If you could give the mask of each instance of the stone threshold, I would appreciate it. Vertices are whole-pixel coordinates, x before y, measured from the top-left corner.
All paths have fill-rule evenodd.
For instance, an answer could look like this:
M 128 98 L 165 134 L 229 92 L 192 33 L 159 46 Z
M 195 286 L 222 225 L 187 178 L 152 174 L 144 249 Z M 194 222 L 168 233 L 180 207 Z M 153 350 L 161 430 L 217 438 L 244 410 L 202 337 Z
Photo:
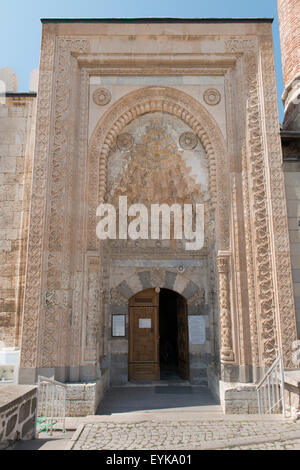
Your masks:
M 181 387 L 198 387 L 202 385 L 191 385 L 190 381 L 182 380 L 159 380 L 157 381 L 131 381 L 123 385 L 116 385 L 111 387 L 111 389 L 130 388 L 157 387 L 157 386 L 162 387 L 176 386 Z M 203 388 L 207 389 L 207 387 L 203 386 Z

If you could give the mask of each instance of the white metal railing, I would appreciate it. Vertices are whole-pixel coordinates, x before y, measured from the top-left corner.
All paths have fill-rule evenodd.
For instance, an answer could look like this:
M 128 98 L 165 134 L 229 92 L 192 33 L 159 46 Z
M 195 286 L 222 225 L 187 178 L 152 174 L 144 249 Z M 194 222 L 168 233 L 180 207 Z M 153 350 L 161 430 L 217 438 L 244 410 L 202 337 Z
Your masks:
M 258 396 L 258 400 L 259 414 L 277 414 L 282 413 L 285 417 L 286 413 L 285 399 L 284 380 L 284 375 L 283 360 L 281 354 L 274 362 L 256 388 Z
M 35 435 L 43 431 L 47 432 L 47 434 L 52 435 L 53 430 L 60 430 L 65 432 L 66 402 L 66 385 L 51 379 L 40 376 L 38 378 L 37 406 L 36 408 L 36 418 Z

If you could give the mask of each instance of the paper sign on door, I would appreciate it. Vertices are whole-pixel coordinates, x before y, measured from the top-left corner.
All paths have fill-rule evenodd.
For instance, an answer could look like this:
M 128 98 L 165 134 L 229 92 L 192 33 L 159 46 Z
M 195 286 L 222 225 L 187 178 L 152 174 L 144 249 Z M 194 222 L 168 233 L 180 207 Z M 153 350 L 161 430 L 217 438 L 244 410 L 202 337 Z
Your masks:
M 151 319 L 141 318 L 143 319 L 139 319 L 139 328 L 147 329 L 151 329 Z

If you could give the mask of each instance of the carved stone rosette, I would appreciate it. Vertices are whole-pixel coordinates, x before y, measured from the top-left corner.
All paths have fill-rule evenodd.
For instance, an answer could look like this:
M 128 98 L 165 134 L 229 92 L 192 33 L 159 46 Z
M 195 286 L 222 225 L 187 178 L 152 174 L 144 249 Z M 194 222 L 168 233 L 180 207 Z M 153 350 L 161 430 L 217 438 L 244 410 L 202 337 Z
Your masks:
M 203 98 L 206 104 L 207 104 L 210 106 L 215 106 L 219 104 L 221 100 L 221 96 L 220 92 L 216 89 L 209 89 L 205 91 L 203 95 Z
M 221 350 L 221 363 L 232 363 L 234 359 L 232 336 L 232 327 L 230 305 L 229 273 L 229 260 L 230 254 L 219 253 L 217 259 L 217 263 L 219 279 L 219 300 L 220 316 Z
M 198 143 L 198 139 L 196 135 L 194 133 L 190 132 L 185 132 L 180 136 L 179 143 L 181 147 L 185 150 L 192 150 L 197 147 Z
M 110 103 L 111 99 L 111 94 L 109 90 L 105 88 L 99 88 L 95 90 L 93 94 L 93 102 L 99 106 L 105 106 Z

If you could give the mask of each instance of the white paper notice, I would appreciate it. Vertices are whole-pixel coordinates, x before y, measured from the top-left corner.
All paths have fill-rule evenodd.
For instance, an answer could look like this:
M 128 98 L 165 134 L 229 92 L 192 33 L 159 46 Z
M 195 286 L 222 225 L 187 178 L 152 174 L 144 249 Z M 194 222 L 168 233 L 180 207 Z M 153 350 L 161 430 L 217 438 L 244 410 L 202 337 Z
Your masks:
M 203 316 L 189 316 L 189 343 L 195 345 L 205 344 L 206 342 L 206 330 L 205 317 Z
M 112 336 L 115 337 L 124 337 L 126 333 L 125 328 L 125 315 L 113 315 L 112 320 L 113 318 L 112 329 Z
M 143 318 L 144 319 L 139 319 L 139 328 L 142 328 L 151 329 L 151 319 L 147 319 Z

